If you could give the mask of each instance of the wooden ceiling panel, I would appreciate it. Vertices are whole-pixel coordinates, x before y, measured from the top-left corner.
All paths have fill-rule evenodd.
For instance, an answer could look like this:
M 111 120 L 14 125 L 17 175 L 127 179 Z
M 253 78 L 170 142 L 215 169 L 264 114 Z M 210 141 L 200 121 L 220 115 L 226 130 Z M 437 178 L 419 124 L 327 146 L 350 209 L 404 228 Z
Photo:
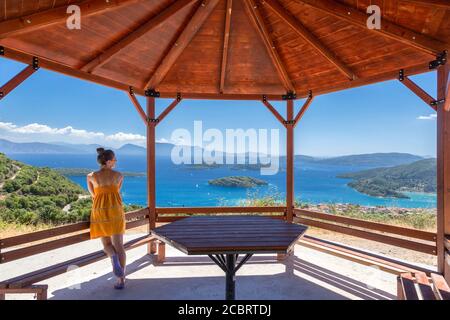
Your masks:
M 130 32 L 146 18 L 150 14 L 158 10 L 159 6 L 157 2 L 144 2 L 146 1 L 124 6 L 119 9 L 113 9 L 103 13 L 81 18 L 81 30 L 68 30 L 65 23 L 60 23 L 41 29 L 1 40 L 2 44 L 6 46 L 27 52 L 32 52 L 38 56 L 42 56 L 69 66 L 76 68 L 80 67 L 90 60 L 92 56 L 97 54 L 106 46 Z
M 116 55 L 107 63 L 101 67 L 95 70 L 95 74 L 120 81 L 144 89 L 147 82 L 157 66 L 166 54 L 178 36 L 192 16 L 198 5 L 195 2 L 178 12 L 168 21 L 149 32 L 125 48 Z
M 152 82 L 165 98 L 178 92 L 193 97 L 206 94 L 211 97 L 219 97 L 221 79 L 223 74 L 223 97 L 239 97 L 243 94 L 258 96 L 265 94 L 278 96 L 286 92 L 286 84 L 280 80 L 280 67 L 300 96 L 311 90 L 322 93 L 395 78 L 399 69 L 404 68 L 413 73 L 426 72 L 428 63 L 435 54 L 450 46 L 450 6 L 443 1 L 389 0 L 253 0 L 258 9 L 250 12 L 260 15 L 255 23 L 251 18 L 243 0 L 220 0 L 216 7 L 216 0 L 192 0 L 181 7 L 180 0 L 134 0 L 127 3 L 117 0 L 121 5 L 98 12 L 98 7 L 94 7 L 94 13 L 82 19 L 82 30 L 68 30 L 61 19 L 65 19 L 63 10 L 50 10 L 59 16 L 48 14 L 47 10 L 75 3 L 81 3 L 81 0 L 0 0 L 0 21 L 4 29 L 0 45 L 5 47 L 5 56 L 26 63 L 31 63 L 33 56 L 41 57 L 43 67 L 124 90 L 131 84 L 139 94 Z M 380 6 L 385 27 L 382 31 L 368 30 L 365 25 L 366 7 L 372 3 Z M 222 70 L 226 9 L 227 2 L 232 4 L 226 64 Z M 122 42 L 165 10 L 169 10 L 168 18 L 139 33 L 128 42 Z M 207 15 L 189 22 L 202 4 L 210 8 L 207 20 L 196 34 L 195 24 L 202 22 Z M 174 47 L 186 26 L 194 37 L 186 36 L 178 50 Z M 25 16 L 32 14 L 35 20 L 27 26 Z M 96 6 L 105 6 L 103 2 L 95 1 Z M 285 18 L 287 13 L 294 21 Z M 357 79 L 350 80 L 353 73 Z
M 231 25 L 229 49 L 229 55 L 224 93 L 245 93 L 248 89 L 249 93 L 266 94 L 284 94 L 286 90 L 284 89 L 276 70 L 254 25 L 247 15 L 246 10 L 242 1 L 233 1 L 233 13 L 231 19 Z
M 219 93 L 220 79 L 220 73 L 222 57 L 223 36 L 225 23 L 226 11 L 226 1 L 220 1 L 189 44 L 183 51 L 169 71 L 157 89 L 162 91 L 177 92 L 182 92 Z

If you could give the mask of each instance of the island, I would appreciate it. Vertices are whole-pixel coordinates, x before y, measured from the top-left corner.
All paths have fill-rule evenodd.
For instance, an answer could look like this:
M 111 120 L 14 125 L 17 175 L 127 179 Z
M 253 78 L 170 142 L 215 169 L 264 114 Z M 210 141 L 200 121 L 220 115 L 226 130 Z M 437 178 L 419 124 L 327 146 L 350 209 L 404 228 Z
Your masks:
M 256 178 L 245 176 L 230 176 L 228 177 L 224 177 L 216 179 L 209 180 L 208 182 L 210 185 L 226 187 L 231 187 L 250 188 L 262 185 L 266 185 L 269 184 L 265 181 Z
M 436 159 L 432 158 L 418 161 L 408 164 L 385 168 L 379 168 L 344 174 L 337 176 L 340 178 L 352 179 L 348 186 L 362 193 L 372 196 L 379 197 L 402 198 L 410 198 L 402 192 L 436 193 Z

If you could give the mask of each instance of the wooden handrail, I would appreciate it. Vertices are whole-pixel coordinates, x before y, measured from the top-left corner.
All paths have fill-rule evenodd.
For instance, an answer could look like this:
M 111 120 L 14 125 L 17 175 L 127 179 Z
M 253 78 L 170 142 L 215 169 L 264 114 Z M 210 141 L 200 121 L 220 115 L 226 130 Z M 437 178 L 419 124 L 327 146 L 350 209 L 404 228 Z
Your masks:
M 394 234 L 427 241 L 436 242 L 437 237 L 436 233 L 420 230 L 396 226 L 363 220 L 330 214 L 307 210 L 301 209 L 294 209 L 294 212 L 299 216 L 329 221 L 373 230 Z
M 175 207 L 157 208 L 156 210 L 158 215 L 161 214 L 186 214 L 207 213 L 211 214 L 230 213 L 249 213 L 270 212 L 285 212 L 287 207 L 281 206 L 273 206 L 271 207 Z
M 382 243 L 404 248 L 416 251 L 433 255 L 437 255 L 437 250 L 436 245 L 431 245 L 415 241 L 403 239 L 372 232 L 352 228 L 330 223 L 323 222 L 316 220 L 297 217 L 293 219 L 294 221 L 302 224 L 349 235 L 352 236 L 366 239 Z
M 157 218 L 157 222 L 160 223 L 164 223 L 173 222 L 187 217 L 187 215 L 185 216 L 166 216 L 162 215 L 164 216 L 158 216 Z M 275 219 L 285 220 L 285 216 L 282 216 L 270 215 L 266 217 L 269 217 Z
M 40 231 L 38 231 L 21 235 L 0 239 L 0 249 L 8 248 L 20 245 L 55 237 L 64 235 L 89 229 L 90 223 L 88 222 L 81 222 L 77 223 L 71 224 Z M 126 220 L 129 221 L 138 218 L 147 217 L 149 213 L 147 208 L 129 212 L 125 214 Z
M 41 253 L 61 248 L 63 247 L 90 240 L 90 232 L 88 231 L 82 233 L 50 241 L 48 241 L 38 244 L 8 251 L 0 253 L 0 263 L 5 263 L 9 262 L 30 256 Z M 126 228 L 127 230 L 135 228 L 143 225 L 147 225 L 149 222 L 148 218 L 141 219 L 132 221 L 126 223 Z

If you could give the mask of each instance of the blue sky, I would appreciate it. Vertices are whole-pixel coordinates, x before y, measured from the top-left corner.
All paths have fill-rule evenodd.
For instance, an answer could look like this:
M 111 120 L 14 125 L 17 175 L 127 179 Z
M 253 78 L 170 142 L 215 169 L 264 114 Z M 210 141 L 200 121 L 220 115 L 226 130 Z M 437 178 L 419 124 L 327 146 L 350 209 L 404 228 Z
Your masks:
M 407 152 L 420 155 L 436 155 L 436 118 L 433 110 L 397 81 L 391 81 L 316 97 L 296 129 L 295 136 L 295 154 L 326 156 L 380 152 Z M 41 69 L 4 99 L 0 101 L 0 137 L 19 142 L 47 142 L 98 143 L 116 147 L 126 143 L 142 144 L 145 133 L 145 127 L 125 93 Z M 169 141 L 174 130 L 178 128 L 193 130 L 194 121 L 203 120 L 203 129 L 216 128 L 225 133 L 225 129 L 280 129 L 280 137 L 283 149 L 285 136 L 284 131 L 273 116 L 260 102 L 185 100 L 157 127 L 157 141 Z M 4 83 L 22 69 L 24 65 L 4 59 L 0 59 L 0 84 Z M 411 78 L 429 93 L 436 97 L 436 77 L 434 72 Z M 157 114 L 171 101 L 162 99 L 157 101 Z M 274 102 L 280 113 L 285 114 L 285 104 Z M 296 112 L 304 102 L 299 100 L 295 102 Z

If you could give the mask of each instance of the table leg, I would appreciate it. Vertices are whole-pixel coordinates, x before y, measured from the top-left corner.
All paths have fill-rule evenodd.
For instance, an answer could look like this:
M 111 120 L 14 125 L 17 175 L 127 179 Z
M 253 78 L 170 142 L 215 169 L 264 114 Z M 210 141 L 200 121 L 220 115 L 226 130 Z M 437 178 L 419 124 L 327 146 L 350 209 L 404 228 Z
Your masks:
M 233 254 L 227 254 L 226 257 L 226 300 L 235 300 L 235 270 L 234 272 L 235 266 L 235 262 L 237 257 Z
M 244 258 L 236 265 L 237 260 L 239 255 L 237 254 L 227 254 L 225 255 L 217 254 L 215 255 L 207 255 L 226 273 L 226 291 L 225 296 L 226 300 L 235 300 L 235 275 L 238 270 L 251 258 L 253 254 L 246 254 Z

